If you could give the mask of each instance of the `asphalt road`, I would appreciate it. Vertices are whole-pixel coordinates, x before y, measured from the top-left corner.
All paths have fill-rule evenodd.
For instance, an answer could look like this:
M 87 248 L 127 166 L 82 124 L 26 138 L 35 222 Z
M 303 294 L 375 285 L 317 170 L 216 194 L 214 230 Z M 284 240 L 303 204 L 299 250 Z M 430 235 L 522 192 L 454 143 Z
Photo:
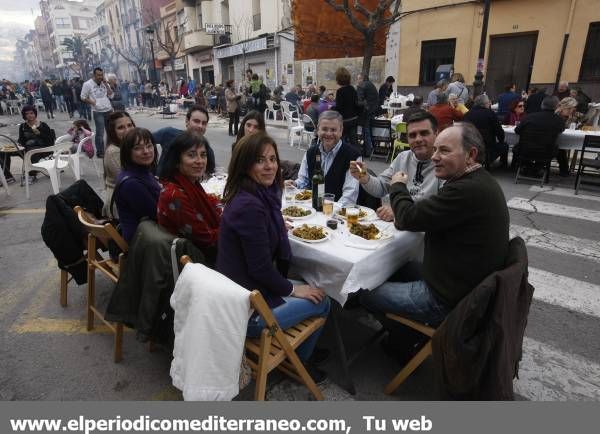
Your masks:
M 119 365 L 112 362 L 112 338 L 102 326 L 89 333 L 85 327 L 85 286 L 69 285 L 69 306 L 63 309 L 59 303 L 59 275 L 54 258 L 40 238 L 46 196 L 51 193 L 49 180 L 43 177 L 31 187 L 32 197 L 27 201 L 23 187 L 12 184 L 10 197 L 0 189 L 0 366 L 0 400 L 164 400 L 181 399 L 180 393 L 171 385 L 169 374 L 170 355 L 163 351 L 148 352 L 148 347 L 136 341 L 133 332 L 125 332 L 124 359 Z M 551 177 L 551 189 L 541 190 L 529 183 L 515 185 L 511 173 L 497 172 L 496 176 L 504 191 L 510 209 L 512 233 L 521 235 L 527 241 L 530 264 L 530 281 L 536 288 L 527 326 L 523 360 L 514 386 L 520 400 L 600 400 L 600 189 L 583 189 L 578 197 L 573 195 L 573 178 Z M 323 389 L 327 399 L 390 400 L 427 400 L 436 398 L 431 361 L 427 361 L 391 396 L 383 395 L 383 387 L 399 369 L 397 362 L 384 354 L 379 345 L 374 345 L 357 360 L 351 369 L 358 393 L 353 397 L 336 384 L 342 382 L 335 356 L 325 366 L 331 378 Z M 356 348 L 373 333 L 372 324 L 359 309 L 343 313 L 341 324 L 346 343 L 350 349 Z M 206 136 L 215 150 L 218 165 L 227 166 L 232 142 L 225 120 L 212 119 Z M 292 382 L 275 376 L 269 384 L 268 398 L 275 400 L 308 399 L 307 391 Z M 183 128 L 183 116 L 168 121 L 146 111 L 132 114 L 137 125 L 153 130 L 169 125 Z M 268 131 L 279 144 L 281 158 L 300 162 L 302 151 L 287 145 L 287 129 L 269 126 Z M 88 160 L 83 161 L 83 178 L 100 192 L 104 185 Z M 0 134 L 16 135 L 19 118 L 2 116 Z M 68 128 L 69 120 L 60 112 L 49 124 L 60 134 Z M 106 301 L 111 288 L 105 279 L 98 277 L 99 305 Z M 385 168 L 385 162 L 368 163 L 377 173 Z M 63 185 L 68 185 L 74 180 L 68 170 L 62 176 Z M 331 331 L 326 330 L 323 337 L 325 347 L 331 342 Z M 252 392 L 246 389 L 239 398 L 248 399 Z M 13 167 L 16 174 L 20 165 L 15 160 Z

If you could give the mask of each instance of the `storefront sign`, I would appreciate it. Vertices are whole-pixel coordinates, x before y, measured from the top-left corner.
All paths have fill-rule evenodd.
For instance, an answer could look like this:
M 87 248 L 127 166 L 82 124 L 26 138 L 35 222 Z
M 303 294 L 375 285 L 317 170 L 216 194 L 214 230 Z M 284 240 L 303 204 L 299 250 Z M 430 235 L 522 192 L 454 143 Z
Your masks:
M 206 23 L 205 26 L 205 32 L 208 34 L 226 34 L 225 26 L 224 24 L 220 24 Z
M 215 50 L 216 56 L 218 58 L 223 58 L 241 55 L 241 54 L 246 53 L 258 51 L 267 49 L 267 38 L 261 38 L 250 41 L 242 43 L 227 47 L 221 48 Z

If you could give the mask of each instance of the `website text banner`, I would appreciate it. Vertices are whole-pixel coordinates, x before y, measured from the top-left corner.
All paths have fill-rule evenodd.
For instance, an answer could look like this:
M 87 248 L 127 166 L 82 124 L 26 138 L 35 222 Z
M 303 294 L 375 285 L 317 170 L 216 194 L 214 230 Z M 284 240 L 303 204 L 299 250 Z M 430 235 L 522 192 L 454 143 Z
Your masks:
M 478 403 L 456 402 L 281 402 L 256 403 L 236 402 L 231 403 L 135 402 L 0 402 L 1 421 L 0 432 L 4 434 L 24 432 L 29 433 L 184 433 L 199 432 L 222 433 L 291 433 L 296 432 L 313 433 L 376 433 L 415 432 L 455 434 L 475 433 L 480 434 L 532 433 L 559 434 L 574 432 L 597 432 L 600 420 L 600 403 L 550 403 L 516 402 L 509 403 L 487 402 Z

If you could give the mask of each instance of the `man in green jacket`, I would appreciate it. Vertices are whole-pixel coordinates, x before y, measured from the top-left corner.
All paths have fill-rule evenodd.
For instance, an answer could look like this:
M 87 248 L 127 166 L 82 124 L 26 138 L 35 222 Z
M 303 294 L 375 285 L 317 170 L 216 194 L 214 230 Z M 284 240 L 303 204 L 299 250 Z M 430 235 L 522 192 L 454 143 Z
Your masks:
M 485 160 L 483 139 L 475 127 L 467 123 L 459 123 L 439 133 L 434 145 L 434 153 L 431 159 L 435 166 L 435 175 L 446 182 L 437 195 L 414 202 L 406 186 L 409 177 L 403 172 L 396 172 L 391 179 L 390 196 L 397 229 L 416 232 L 425 232 L 425 246 L 421 280 L 409 282 L 387 282 L 364 295 L 360 301 L 366 308 L 375 312 L 395 313 L 419 321 L 435 325 L 441 323 L 449 312 L 488 275 L 503 268 L 508 249 L 509 233 L 509 215 L 502 189 L 493 177 L 482 167 L 481 162 Z

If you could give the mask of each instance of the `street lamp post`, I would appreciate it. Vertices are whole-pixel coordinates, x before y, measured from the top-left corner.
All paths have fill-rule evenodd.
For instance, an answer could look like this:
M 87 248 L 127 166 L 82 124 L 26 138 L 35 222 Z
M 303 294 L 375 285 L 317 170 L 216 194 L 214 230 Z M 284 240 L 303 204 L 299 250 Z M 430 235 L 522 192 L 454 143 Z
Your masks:
M 484 3 L 482 30 L 478 58 L 477 67 L 477 71 L 475 75 L 475 80 L 473 84 L 474 89 L 474 93 L 473 98 L 483 93 L 484 82 L 483 81 L 484 76 L 483 71 L 485 50 L 487 38 L 487 32 L 490 9 L 491 4 L 491 0 L 485 0 Z
M 155 57 L 153 45 L 154 37 L 154 29 L 151 27 L 147 27 L 146 30 L 150 43 L 151 53 L 152 57 L 153 71 L 153 83 L 157 83 L 157 75 Z

